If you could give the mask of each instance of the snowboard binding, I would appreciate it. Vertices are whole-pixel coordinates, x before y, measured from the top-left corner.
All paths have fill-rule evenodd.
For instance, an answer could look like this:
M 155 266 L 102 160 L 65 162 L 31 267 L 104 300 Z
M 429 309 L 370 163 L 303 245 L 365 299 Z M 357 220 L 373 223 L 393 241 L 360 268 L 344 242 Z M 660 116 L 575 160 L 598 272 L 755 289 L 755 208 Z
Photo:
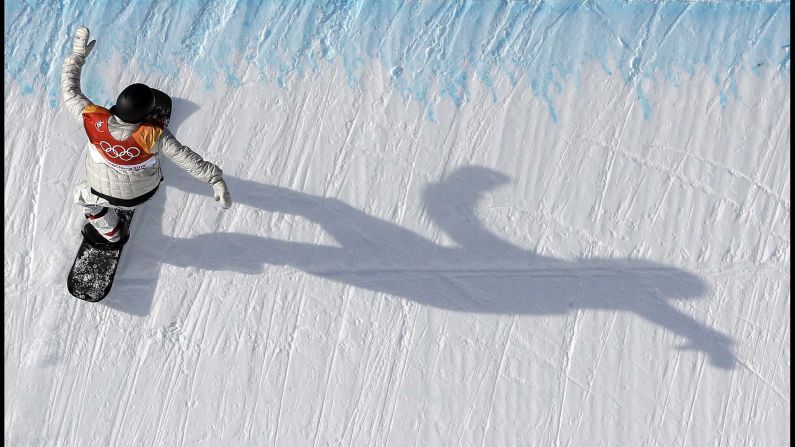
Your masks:
M 100 234 L 90 223 L 86 223 L 81 231 L 81 233 L 88 245 L 94 248 L 102 250 L 117 250 L 123 247 L 129 239 L 130 234 L 128 225 L 126 221 L 121 220 L 122 228 L 120 229 L 121 233 L 120 239 L 115 242 L 111 242 Z

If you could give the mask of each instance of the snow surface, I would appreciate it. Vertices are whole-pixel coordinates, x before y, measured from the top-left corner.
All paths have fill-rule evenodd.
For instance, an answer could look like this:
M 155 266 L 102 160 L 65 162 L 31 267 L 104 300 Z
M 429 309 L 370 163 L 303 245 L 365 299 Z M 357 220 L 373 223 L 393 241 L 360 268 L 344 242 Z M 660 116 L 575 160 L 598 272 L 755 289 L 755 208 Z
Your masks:
M 5 446 L 469 445 L 789 446 L 790 386 L 790 2 L 566 2 L 538 3 L 343 1 L 309 2 L 55 2 L 14 0 L 5 3 L 5 336 Z M 223 168 L 236 204 L 225 212 L 210 198 L 211 190 L 164 160 L 166 182 L 154 199 L 138 210 L 112 293 L 102 303 L 83 303 L 67 294 L 65 280 L 80 238 L 81 213 L 72 203 L 71 189 L 82 177 L 85 137 L 80 125 L 61 108 L 57 81 L 75 29 L 85 23 L 98 43 L 83 71 L 83 92 L 105 106 L 130 82 L 143 81 L 174 96 L 172 128 L 180 140 Z

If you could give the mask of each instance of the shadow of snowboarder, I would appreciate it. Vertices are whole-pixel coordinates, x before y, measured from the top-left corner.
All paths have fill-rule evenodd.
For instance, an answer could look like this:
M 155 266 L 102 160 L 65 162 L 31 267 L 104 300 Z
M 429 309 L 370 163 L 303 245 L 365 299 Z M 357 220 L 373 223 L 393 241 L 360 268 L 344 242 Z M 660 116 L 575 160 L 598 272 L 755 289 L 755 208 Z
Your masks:
M 319 277 L 411 300 L 421 304 L 459 312 L 522 315 L 561 315 L 578 308 L 631 312 L 688 340 L 688 348 L 705 352 L 716 367 L 727 368 L 734 367 L 733 341 L 727 336 L 686 315 L 671 304 L 671 300 L 699 298 L 709 291 L 706 283 L 694 274 L 672 267 L 638 259 L 582 259 L 571 261 L 542 256 L 501 239 L 484 227 L 475 214 L 475 207 L 482 194 L 509 181 L 503 174 L 481 167 L 465 167 L 426 188 L 424 195 L 425 208 L 432 221 L 456 242 L 454 247 L 441 246 L 413 232 L 392 223 L 369 215 L 341 201 L 231 177 L 226 178 L 237 205 L 300 216 L 319 224 L 340 246 L 322 245 L 281 240 L 241 233 L 215 233 L 186 238 L 169 238 L 146 227 L 147 243 L 160 250 L 160 261 L 174 265 L 254 274 L 263 272 L 266 265 L 287 265 Z M 183 174 L 172 176 L 170 185 L 192 193 L 208 196 L 210 191 Z M 154 255 L 155 249 L 148 249 L 144 256 Z

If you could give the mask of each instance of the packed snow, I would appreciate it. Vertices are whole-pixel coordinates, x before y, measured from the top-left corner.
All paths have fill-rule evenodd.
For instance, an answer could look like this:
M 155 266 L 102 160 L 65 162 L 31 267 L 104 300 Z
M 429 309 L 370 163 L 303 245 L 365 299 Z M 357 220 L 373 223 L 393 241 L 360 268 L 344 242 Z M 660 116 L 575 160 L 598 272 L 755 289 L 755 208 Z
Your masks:
M 750 2 L 413 2 L 383 1 L 259 2 L 247 1 L 118 2 L 13 0 L 5 4 L 4 202 L 5 206 L 5 446 L 292 446 L 297 445 L 416 446 L 778 446 L 790 444 L 790 2 Z M 76 300 L 66 290 L 66 277 L 81 239 L 82 211 L 73 203 L 72 188 L 83 178 L 86 132 L 60 105 L 59 75 L 76 28 L 88 25 L 97 44 L 83 69 L 83 92 L 99 105 L 111 105 L 121 88 L 138 81 L 169 93 L 175 101 L 171 129 L 179 140 L 222 168 L 232 194 L 233 208 L 224 211 L 212 198 L 212 189 L 163 159 L 165 180 L 156 196 L 137 210 L 111 295 L 97 304 Z

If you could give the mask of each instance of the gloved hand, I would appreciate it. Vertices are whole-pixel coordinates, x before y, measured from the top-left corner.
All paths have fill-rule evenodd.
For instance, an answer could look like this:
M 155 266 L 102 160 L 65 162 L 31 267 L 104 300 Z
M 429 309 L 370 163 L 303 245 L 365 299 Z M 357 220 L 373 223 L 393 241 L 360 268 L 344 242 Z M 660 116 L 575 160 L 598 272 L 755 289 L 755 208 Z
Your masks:
M 88 28 L 82 25 L 75 33 L 73 40 L 72 53 L 87 57 L 93 49 L 96 43 L 96 39 L 89 42 L 90 32 Z
M 210 181 L 211 186 L 212 185 L 214 193 L 214 197 L 216 201 L 220 201 L 223 208 L 226 209 L 230 208 L 232 203 L 230 193 L 226 184 L 221 175 L 213 177 Z

